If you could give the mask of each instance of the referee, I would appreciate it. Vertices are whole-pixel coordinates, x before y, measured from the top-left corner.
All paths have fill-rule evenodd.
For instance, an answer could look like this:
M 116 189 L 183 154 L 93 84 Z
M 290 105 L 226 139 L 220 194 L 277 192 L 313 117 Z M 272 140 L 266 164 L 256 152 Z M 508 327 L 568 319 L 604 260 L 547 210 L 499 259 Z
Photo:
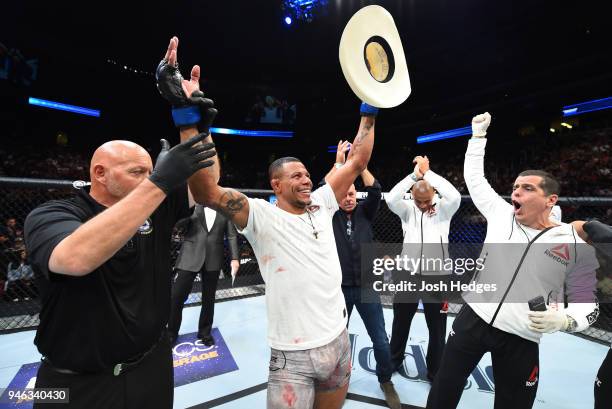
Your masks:
M 39 324 L 34 342 L 43 356 L 36 380 L 36 388 L 69 388 L 69 402 L 64 408 L 171 408 L 173 403 L 173 372 L 171 347 L 165 328 L 169 317 L 171 276 L 170 247 L 172 229 L 177 220 L 188 215 L 189 203 L 186 181 L 198 170 L 208 167 L 213 172 L 218 172 L 217 160 L 205 160 L 216 155 L 212 143 L 199 144 L 207 138 L 206 132 L 187 140 L 187 133 L 181 130 L 182 143 L 168 150 L 168 143 L 162 140 L 163 149 L 154 169 L 149 154 L 139 145 L 126 141 L 113 141 L 105 143 L 96 150 L 91 160 L 90 171 L 91 189 L 78 189 L 74 198 L 47 202 L 31 212 L 25 221 L 25 242 L 33 267 L 41 283 L 42 305 Z M 204 121 L 212 121 L 211 115 L 204 115 Z M 45 406 L 35 403 L 34 408 Z

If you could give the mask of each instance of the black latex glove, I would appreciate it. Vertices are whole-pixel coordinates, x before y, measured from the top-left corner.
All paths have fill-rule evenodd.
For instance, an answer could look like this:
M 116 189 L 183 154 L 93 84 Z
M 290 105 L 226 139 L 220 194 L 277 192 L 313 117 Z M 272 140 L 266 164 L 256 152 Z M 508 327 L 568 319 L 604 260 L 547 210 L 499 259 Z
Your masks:
M 168 141 L 165 139 L 161 139 L 160 141 L 162 149 L 160 151 L 155 161 L 155 166 L 161 160 L 165 157 L 170 149 L 170 145 Z
M 218 112 L 214 107 L 214 103 L 213 100 L 204 97 L 204 93 L 201 91 L 194 91 L 190 99 L 189 100 L 199 106 L 201 115 L 201 120 L 199 124 L 200 131 L 208 134 L 211 125 Z
M 157 158 L 155 167 L 149 179 L 168 195 L 174 189 L 184 184 L 189 177 L 197 171 L 204 168 L 212 166 L 214 162 L 213 160 L 206 160 L 216 155 L 214 148 L 214 143 L 193 146 L 207 137 L 207 133 L 200 133 L 194 137 L 170 149 L 167 141 L 163 139 L 160 141 L 162 145 L 162 150 Z

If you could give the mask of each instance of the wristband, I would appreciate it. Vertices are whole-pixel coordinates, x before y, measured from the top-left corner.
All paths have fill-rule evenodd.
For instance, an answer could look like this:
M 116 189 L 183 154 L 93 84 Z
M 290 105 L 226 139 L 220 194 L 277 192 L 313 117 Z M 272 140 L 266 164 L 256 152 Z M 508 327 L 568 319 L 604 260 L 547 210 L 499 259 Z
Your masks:
M 418 179 L 415 173 L 414 172 L 409 175 L 414 182 L 417 182 L 418 180 Z
M 201 118 L 200 109 L 198 106 L 188 106 L 186 107 L 176 108 L 172 109 L 172 115 L 174 122 L 175 126 L 179 127 L 181 126 L 194 125 L 200 122 Z
M 368 104 L 364 102 L 363 101 L 360 107 L 360 114 L 364 116 L 376 116 L 378 112 L 378 108 L 375 107 Z

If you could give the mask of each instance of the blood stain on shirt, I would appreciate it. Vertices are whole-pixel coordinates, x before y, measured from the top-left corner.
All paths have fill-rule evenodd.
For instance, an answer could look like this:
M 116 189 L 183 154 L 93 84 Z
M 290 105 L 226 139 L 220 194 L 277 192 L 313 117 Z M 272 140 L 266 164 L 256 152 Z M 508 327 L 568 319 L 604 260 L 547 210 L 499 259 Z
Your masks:
M 275 258 L 275 256 L 269 255 L 265 255 L 261 257 L 261 264 L 264 265 L 268 264 L 269 262 Z

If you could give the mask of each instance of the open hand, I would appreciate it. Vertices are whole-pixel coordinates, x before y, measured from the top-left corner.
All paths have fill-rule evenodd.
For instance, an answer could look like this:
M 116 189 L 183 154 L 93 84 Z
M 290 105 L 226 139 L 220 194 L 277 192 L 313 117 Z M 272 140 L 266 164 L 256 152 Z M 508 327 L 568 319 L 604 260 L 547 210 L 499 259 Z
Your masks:
M 181 85 L 184 92 L 187 98 L 190 98 L 193 92 L 200 90 L 199 84 L 200 74 L 200 69 L 199 65 L 194 65 L 191 70 L 190 80 L 186 80 L 181 77 Z M 179 41 L 178 37 L 174 36 L 171 39 L 164 57 L 164 60 L 168 62 L 168 65 L 178 69 L 178 45 Z
M 351 145 L 349 141 L 344 141 L 340 140 L 337 147 L 336 159 L 336 163 L 339 163 L 344 164 L 346 160 L 346 153 L 349 152 Z

